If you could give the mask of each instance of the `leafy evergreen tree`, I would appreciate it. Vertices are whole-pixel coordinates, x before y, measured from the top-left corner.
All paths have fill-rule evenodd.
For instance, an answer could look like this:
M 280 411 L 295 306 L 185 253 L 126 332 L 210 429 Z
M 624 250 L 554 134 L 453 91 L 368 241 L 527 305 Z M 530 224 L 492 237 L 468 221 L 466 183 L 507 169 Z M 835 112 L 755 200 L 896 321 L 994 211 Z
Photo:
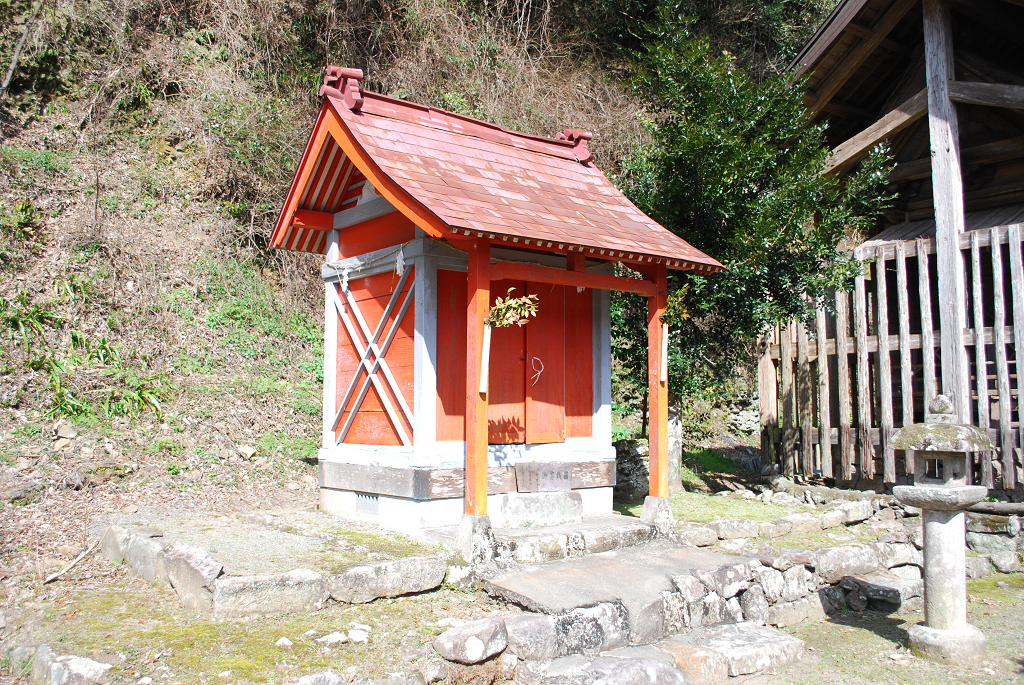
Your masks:
M 723 272 L 705 277 L 670 271 L 669 323 L 673 324 L 672 393 L 687 395 L 709 393 L 749 350 L 751 341 L 777 323 L 812 317 L 815 306 L 831 288 L 848 289 L 860 267 L 844 248 L 844 241 L 872 227 L 890 199 L 885 190 L 891 161 L 884 147 L 874 150 L 858 172 L 843 179 L 823 175 L 828 154 L 823 124 L 810 124 L 801 101 L 802 88 L 781 74 L 757 82 L 736 65 L 731 54 L 711 55 L 708 42 L 691 38 L 685 26 L 666 22 L 660 36 L 637 60 L 637 87 L 648 96 L 649 123 L 654 142 L 626 161 L 619 183 L 635 203 L 661 224 L 727 266 Z M 646 331 L 637 324 L 647 304 L 638 297 L 622 296 L 614 306 L 614 352 L 621 370 L 640 393 L 646 392 L 646 359 L 637 349 L 646 346 Z

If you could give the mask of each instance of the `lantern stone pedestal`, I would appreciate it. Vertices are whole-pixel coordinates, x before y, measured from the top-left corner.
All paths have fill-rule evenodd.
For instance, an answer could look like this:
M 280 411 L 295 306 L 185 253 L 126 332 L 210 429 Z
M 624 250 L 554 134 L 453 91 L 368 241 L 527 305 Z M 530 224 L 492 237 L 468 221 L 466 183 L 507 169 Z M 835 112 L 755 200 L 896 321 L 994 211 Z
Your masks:
M 908 628 L 910 647 L 914 653 L 944 663 L 962 663 L 979 660 L 984 654 L 985 637 L 978 629 L 967 622 L 965 566 L 965 509 L 983 499 L 988 492 L 985 487 L 967 484 L 968 453 L 993 449 L 987 434 L 976 427 L 954 423 L 951 401 L 940 395 L 930 404 L 925 423 L 903 427 L 894 437 L 894 448 L 912 451 L 915 462 L 915 485 L 894 487 L 893 494 L 899 502 L 922 509 L 923 523 L 925 623 Z

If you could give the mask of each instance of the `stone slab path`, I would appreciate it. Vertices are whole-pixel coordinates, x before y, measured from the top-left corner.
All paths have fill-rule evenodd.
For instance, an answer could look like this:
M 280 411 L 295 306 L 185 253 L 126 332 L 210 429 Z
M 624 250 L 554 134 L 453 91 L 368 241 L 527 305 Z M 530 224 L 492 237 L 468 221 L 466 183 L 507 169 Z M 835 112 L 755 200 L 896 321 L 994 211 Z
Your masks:
M 118 513 L 96 519 L 90 523 L 90 534 L 99 538 L 109 525 L 156 529 L 165 543 L 181 543 L 202 548 L 224 565 L 226 574 L 247 575 L 282 573 L 298 568 L 308 568 L 323 574 L 340 572 L 354 565 L 407 557 L 431 555 L 438 551 L 434 546 L 420 544 L 372 525 L 335 518 L 311 509 L 273 509 L 242 512 L 208 510 L 171 505 L 167 506 L 144 506 L 131 513 Z
M 555 614 L 604 602 L 621 603 L 631 616 L 639 616 L 644 608 L 657 601 L 662 592 L 674 592 L 672 576 L 685 575 L 694 570 L 713 571 L 729 563 L 739 564 L 750 560 L 742 557 L 718 553 L 659 540 L 648 544 L 537 565 L 525 566 L 510 574 L 489 579 L 486 583 L 489 591 L 537 612 Z

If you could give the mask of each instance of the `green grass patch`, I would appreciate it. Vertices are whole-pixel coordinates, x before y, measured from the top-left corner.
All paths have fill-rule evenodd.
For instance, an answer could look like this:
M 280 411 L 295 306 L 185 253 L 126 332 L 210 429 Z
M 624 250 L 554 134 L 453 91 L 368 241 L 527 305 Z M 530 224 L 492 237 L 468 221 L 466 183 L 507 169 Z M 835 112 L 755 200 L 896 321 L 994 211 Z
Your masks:
M 301 460 L 308 463 L 315 462 L 319 445 L 316 437 L 304 436 L 292 436 L 282 432 L 269 432 L 259 437 L 256 442 L 261 452 L 265 454 L 276 452 L 291 459 Z
M 815 511 L 814 507 L 807 505 L 791 507 L 783 507 L 772 505 L 766 505 L 759 501 L 748 501 L 735 498 L 692 492 L 682 492 L 672 496 L 673 513 L 677 521 L 704 523 L 716 520 L 735 518 L 744 518 L 762 522 L 769 522 L 790 514 L 805 511 Z M 624 514 L 639 517 L 643 507 L 642 503 L 626 505 L 617 505 L 616 510 Z

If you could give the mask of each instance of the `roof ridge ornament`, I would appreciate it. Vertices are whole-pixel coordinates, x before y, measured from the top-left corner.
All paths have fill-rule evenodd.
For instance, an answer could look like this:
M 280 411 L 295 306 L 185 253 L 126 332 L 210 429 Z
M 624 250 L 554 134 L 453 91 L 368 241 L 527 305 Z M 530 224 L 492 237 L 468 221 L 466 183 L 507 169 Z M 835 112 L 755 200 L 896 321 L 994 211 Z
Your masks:
M 325 70 L 323 84 L 319 91 L 319 96 L 329 95 L 343 100 L 346 106 L 355 111 L 361 109 L 363 102 L 362 93 L 358 83 L 364 78 L 363 70 L 352 68 L 346 68 L 330 65 Z
M 593 134 L 583 129 L 567 129 L 556 136 L 556 139 L 573 143 L 575 156 L 580 163 L 589 163 L 593 158 L 593 154 L 588 148 L 588 142 L 593 138 Z

